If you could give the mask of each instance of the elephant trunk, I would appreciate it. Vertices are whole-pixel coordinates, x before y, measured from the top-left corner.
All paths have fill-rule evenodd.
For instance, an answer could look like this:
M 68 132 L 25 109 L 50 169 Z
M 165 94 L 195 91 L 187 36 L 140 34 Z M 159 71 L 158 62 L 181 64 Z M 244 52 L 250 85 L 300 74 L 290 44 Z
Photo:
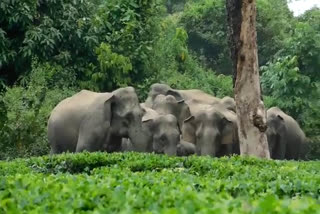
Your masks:
M 203 136 L 199 139 L 200 141 L 200 155 L 208 155 L 214 157 L 218 156 L 217 155 L 218 149 L 218 145 L 217 145 L 219 142 L 218 135 L 215 131 L 211 130 L 207 130 Z M 198 145 L 198 142 L 197 143 Z

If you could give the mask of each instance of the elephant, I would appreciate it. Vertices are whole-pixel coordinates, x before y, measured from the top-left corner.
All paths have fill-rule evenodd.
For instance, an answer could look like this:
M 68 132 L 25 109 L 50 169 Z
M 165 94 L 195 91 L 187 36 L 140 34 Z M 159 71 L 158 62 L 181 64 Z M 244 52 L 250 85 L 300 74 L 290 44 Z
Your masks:
M 207 104 L 215 104 L 220 102 L 220 99 L 213 96 L 202 91 L 198 89 L 178 90 L 173 89 L 167 85 L 165 84 L 156 83 L 151 86 L 151 89 L 148 95 L 146 102 L 145 102 L 148 107 L 152 106 L 153 102 L 159 94 L 166 95 L 171 95 L 175 97 L 177 101 L 184 100 L 188 105 L 189 103 L 187 102 L 193 101 L 198 103 Z
M 231 111 L 236 112 L 236 104 L 234 99 L 228 96 L 226 96 L 222 98 L 220 102 L 224 107 L 225 105 L 225 108 Z
M 138 145 L 143 138 L 142 133 L 142 118 L 144 111 L 140 106 L 134 87 L 127 87 L 125 88 L 120 88 L 110 93 L 99 93 L 86 90 L 82 90 L 74 95 L 63 100 L 52 110 L 48 123 L 48 138 L 51 149 L 51 154 L 66 152 L 80 152 L 86 150 L 90 152 L 95 151 L 104 151 L 111 152 L 121 150 L 121 138 L 129 138 L 134 145 Z
M 211 105 L 206 105 L 202 106 L 199 104 L 196 111 L 195 106 L 193 109 L 192 116 L 185 120 L 183 125 L 182 132 L 182 140 L 195 144 L 196 150 L 197 155 L 209 155 L 214 157 L 218 157 L 223 155 L 227 155 L 235 152 L 239 153 L 239 145 L 237 135 L 237 118 L 235 113 L 225 108 L 222 104 Z
M 152 108 L 160 114 L 171 114 L 173 115 L 177 118 L 178 122 L 180 131 L 181 130 L 183 123 L 184 120 L 191 116 L 190 110 L 188 105 L 185 103 L 183 99 L 178 101 L 177 101 L 175 97 L 171 95 L 164 95 L 160 94 L 158 95 L 157 95 L 153 102 Z
M 266 133 L 270 152 L 271 159 L 281 159 L 279 160 L 288 159 L 292 159 L 296 160 L 301 159 L 305 159 L 306 152 L 307 148 L 307 141 L 304 133 L 297 122 L 290 116 L 283 112 L 280 108 L 276 107 L 272 107 L 267 110 L 267 129 Z
M 177 145 L 179 141 L 179 136 L 180 134 L 177 120 L 175 116 L 171 114 L 160 114 L 154 110 L 145 106 L 144 104 L 141 104 L 145 111 L 145 113 L 142 119 L 142 130 L 144 134 L 145 139 L 142 141 L 147 142 L 147 146 L 144 152 L 153 152 L 161 154 L 176 155 L 177 151 Z M 130 144 L 130 140 L 123 140 L 122 144 L 123 148 L 123 151 L 136 151 L 135 146 Z
M 232 111 L 236 112 L 236 107 L 234 99 L 228 96 L 225 97 L 221 99 L 213 96 L 202 91 L 198 89 L 178 90 L 173 89 L 167 85 L 165 84 L 156 83 L 151 86 L 151 89 L 148 96 L 148 97 L 146 101 L 146 106 L 152 108 L 152 107 L 157 96 L 161 94 L 164 95 L 171 95 L 176 98 L 178 102 L 183 100 L 187 105 L 192 106 L 195 104 L 211 105 L 222 104 L 228 109 Z
M 192 155 L 196 153 L 196 148 L 194 144 L 183 140 L 184 139 L 180 139 L 180 141 L 178 145 L 177 146 L 177 156 L 187 156 Z

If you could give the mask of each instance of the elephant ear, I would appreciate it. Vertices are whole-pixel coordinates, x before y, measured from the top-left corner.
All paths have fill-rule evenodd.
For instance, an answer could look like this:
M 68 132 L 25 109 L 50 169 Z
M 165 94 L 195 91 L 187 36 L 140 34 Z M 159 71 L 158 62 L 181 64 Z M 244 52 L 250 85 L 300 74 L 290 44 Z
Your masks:
M 109 93 L 105 95 L 104 100 L 104 106 L 105 108 L 103 109 L 108 109 L 107 105 L 108 106 L 109 104 L 111 108 L 110 111 L 111 109 L 111 113 L 113 109 L 115 104 L 114 105 L 115 98 L 113 94 Z
M 154 119 L 153 116 L 154 115 L 152 115 L 147 112 L 147 113 L 144 114 L 142 118 L 142 122 L 147 122 Z
M 178 102 L 181 102 L 179 101 L 184 100 L 181 94 L 175 90 L 171 89 L 168 90 L 166 95 L 171 95 L 175 97 Z

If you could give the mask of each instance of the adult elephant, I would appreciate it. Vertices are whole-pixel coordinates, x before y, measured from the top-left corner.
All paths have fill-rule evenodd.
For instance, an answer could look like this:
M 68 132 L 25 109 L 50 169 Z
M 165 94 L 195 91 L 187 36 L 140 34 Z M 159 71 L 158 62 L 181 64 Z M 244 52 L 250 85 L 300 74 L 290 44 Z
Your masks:
M 65 99 L 56 106 L 51 113 L 48 123 L 48 137 L 51 148 L 51 153 L 74 152 L 80 152 L 86 150 L 91 152 L 105 150 L 109 152 L 115 151 L 119 151 L 121 147 L 121 138 L 130 138 L 133 144 L 139 144 L 143 138 L 142 133 L 142 122 L 143 110 L 140 106 L 134 88 L 130 87 L 116 89 L 111 93 L 98 93 L 86 90 L 83 90 L 71 97 Z
M 183 99 L 182 99 L 178 101 L 174 96 L 170 95 L 164 95 L 161 94 L 157 95 L 153 102 L 152 109 L 153 109 L 160 114 L 171 114 L 175 116 L 177 118 L 179 126 L 179 129 L 181 129 L 183 124 L 183 121 L 191 116 L 190 110 L 188 105 L 185 103 Z
M 290 116 L 284 113 L 279 107 L 273 107 L 267 110 L 267 125 L 268 127 L 266 132 L 267 136 L 270 153 L 272 159 L 292 159 L 296 160 L 301 159 L 305 159 L 307 144 L 306 138 L 304 133 L 297 122 Z
M 178 90 L 173 89 L 169 86 L 165 84 L 156 83 L 152 85 L 146 101 L 146 106 L 151 107 L 152 107 L 154 101 L 159 94 L 166 95 L 171 95 L 175 97 L 177 101 L 184 100 L 188 105 L 188 102 L 193 101 L 198 102 L 196 103 L 211 104 L 215 104 L 220 102 L 220 99 L 213 96 L 202 91 L 198 89 Z
M 179 137 L 180 135 L 177 120 L 175 116 L 171 114 L 160 114 L 154 110 L 150 108 L 145 107 L 143 103 L 141 105 L 145 111 L 144 117 L 143 115 L 142 120 L 142 129 L 144 136 L 143 142 L 147 142 L 145 147 L 144 152 L 153 152 L 161 154 L 173 155 L 177 155 L 177 145 L 179 142 Z M 136 146 L 131 144 L 130 140 L 124 139 L 122 143 L 122 151 L 137 151 Z
M 223 105 L 228 109 L 235 112 L 236 106 L 235 107 L 235 102 L 233 98 L 227 96 L 221 99 L 213 96 L 204 92 L 201 90 L 197 89 L 179 90 L 173 89 L 169 86 L 165 84 L 156 83 L 151 86 L 151 88 L 148 97 L 145 103 L 146 106 L 151 108 L 153 106 L 156 99 L 158 95 L 172 95 L 179 102 L 183 100 L 183 102 L 190 106 L 192 106 L 195 104 L 212 105 L 221 104 Z
M 190 142 L 196 145 L 196 153 L 199 155 L 208 155 L 216 157 L 217 156 L 228 155 L 235 152 L 240 151 L 236 148 L 239 146 L 237 138 L 237 118 L 235 113 L 227 109 L 223 105 L 219 104 L 211 106 L 209 105 L 203 105 L 205 106 L 199 104 L 197 107 L 192 107 L 192 116 L 185 120 L 183 125 L 182 132 L 182 139 L 185 141 Z

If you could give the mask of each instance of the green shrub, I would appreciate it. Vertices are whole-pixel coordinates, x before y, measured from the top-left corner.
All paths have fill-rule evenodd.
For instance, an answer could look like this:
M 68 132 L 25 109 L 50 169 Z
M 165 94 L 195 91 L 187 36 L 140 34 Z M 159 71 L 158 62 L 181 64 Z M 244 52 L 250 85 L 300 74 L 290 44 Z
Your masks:
M 9 162 L 0 161 L 0 212 L 9 213 L 31 212 L 36 213 L 48 212 L 53 213 L 99 213 L 106 212 L 139 213 L 211 213 L 215 212 L 222 213 L 318 213 L 320 206 L 318 202 L 320 179 L 319 173 L 320 167 L 319 162 L 311 161 L 307 162 L 263 160 L 254 158 L 246 158 L 237 156 L 220 158 L 198 157 L 194 156 L 186 158 L 161 155 L 134 153 L 80 153 L 78 154 L 66 154 L 25 159 L 19 159 Z
M 10 157 L 23 157 L 28 156 L 48 154 L 47 131 L 46 123 L 49 117 L 50 113 L 54 106 L 64 98 L 73 94 L 76 89 L 72 87 L 75 83 L 75 78 L 72 74 L 72 70 L 67 72 L 60 66 L 47 64 L 49 63 L 41 64 L 35 62 L 32 67 L 33 68 L 30 74 L 22 79 L 21 79 L 19 84 L 7 89 L 0 97 L 2 102 L 2 113 L 1 118 L 3 122 L 0 128 L 0 158 L 3 159 Z

